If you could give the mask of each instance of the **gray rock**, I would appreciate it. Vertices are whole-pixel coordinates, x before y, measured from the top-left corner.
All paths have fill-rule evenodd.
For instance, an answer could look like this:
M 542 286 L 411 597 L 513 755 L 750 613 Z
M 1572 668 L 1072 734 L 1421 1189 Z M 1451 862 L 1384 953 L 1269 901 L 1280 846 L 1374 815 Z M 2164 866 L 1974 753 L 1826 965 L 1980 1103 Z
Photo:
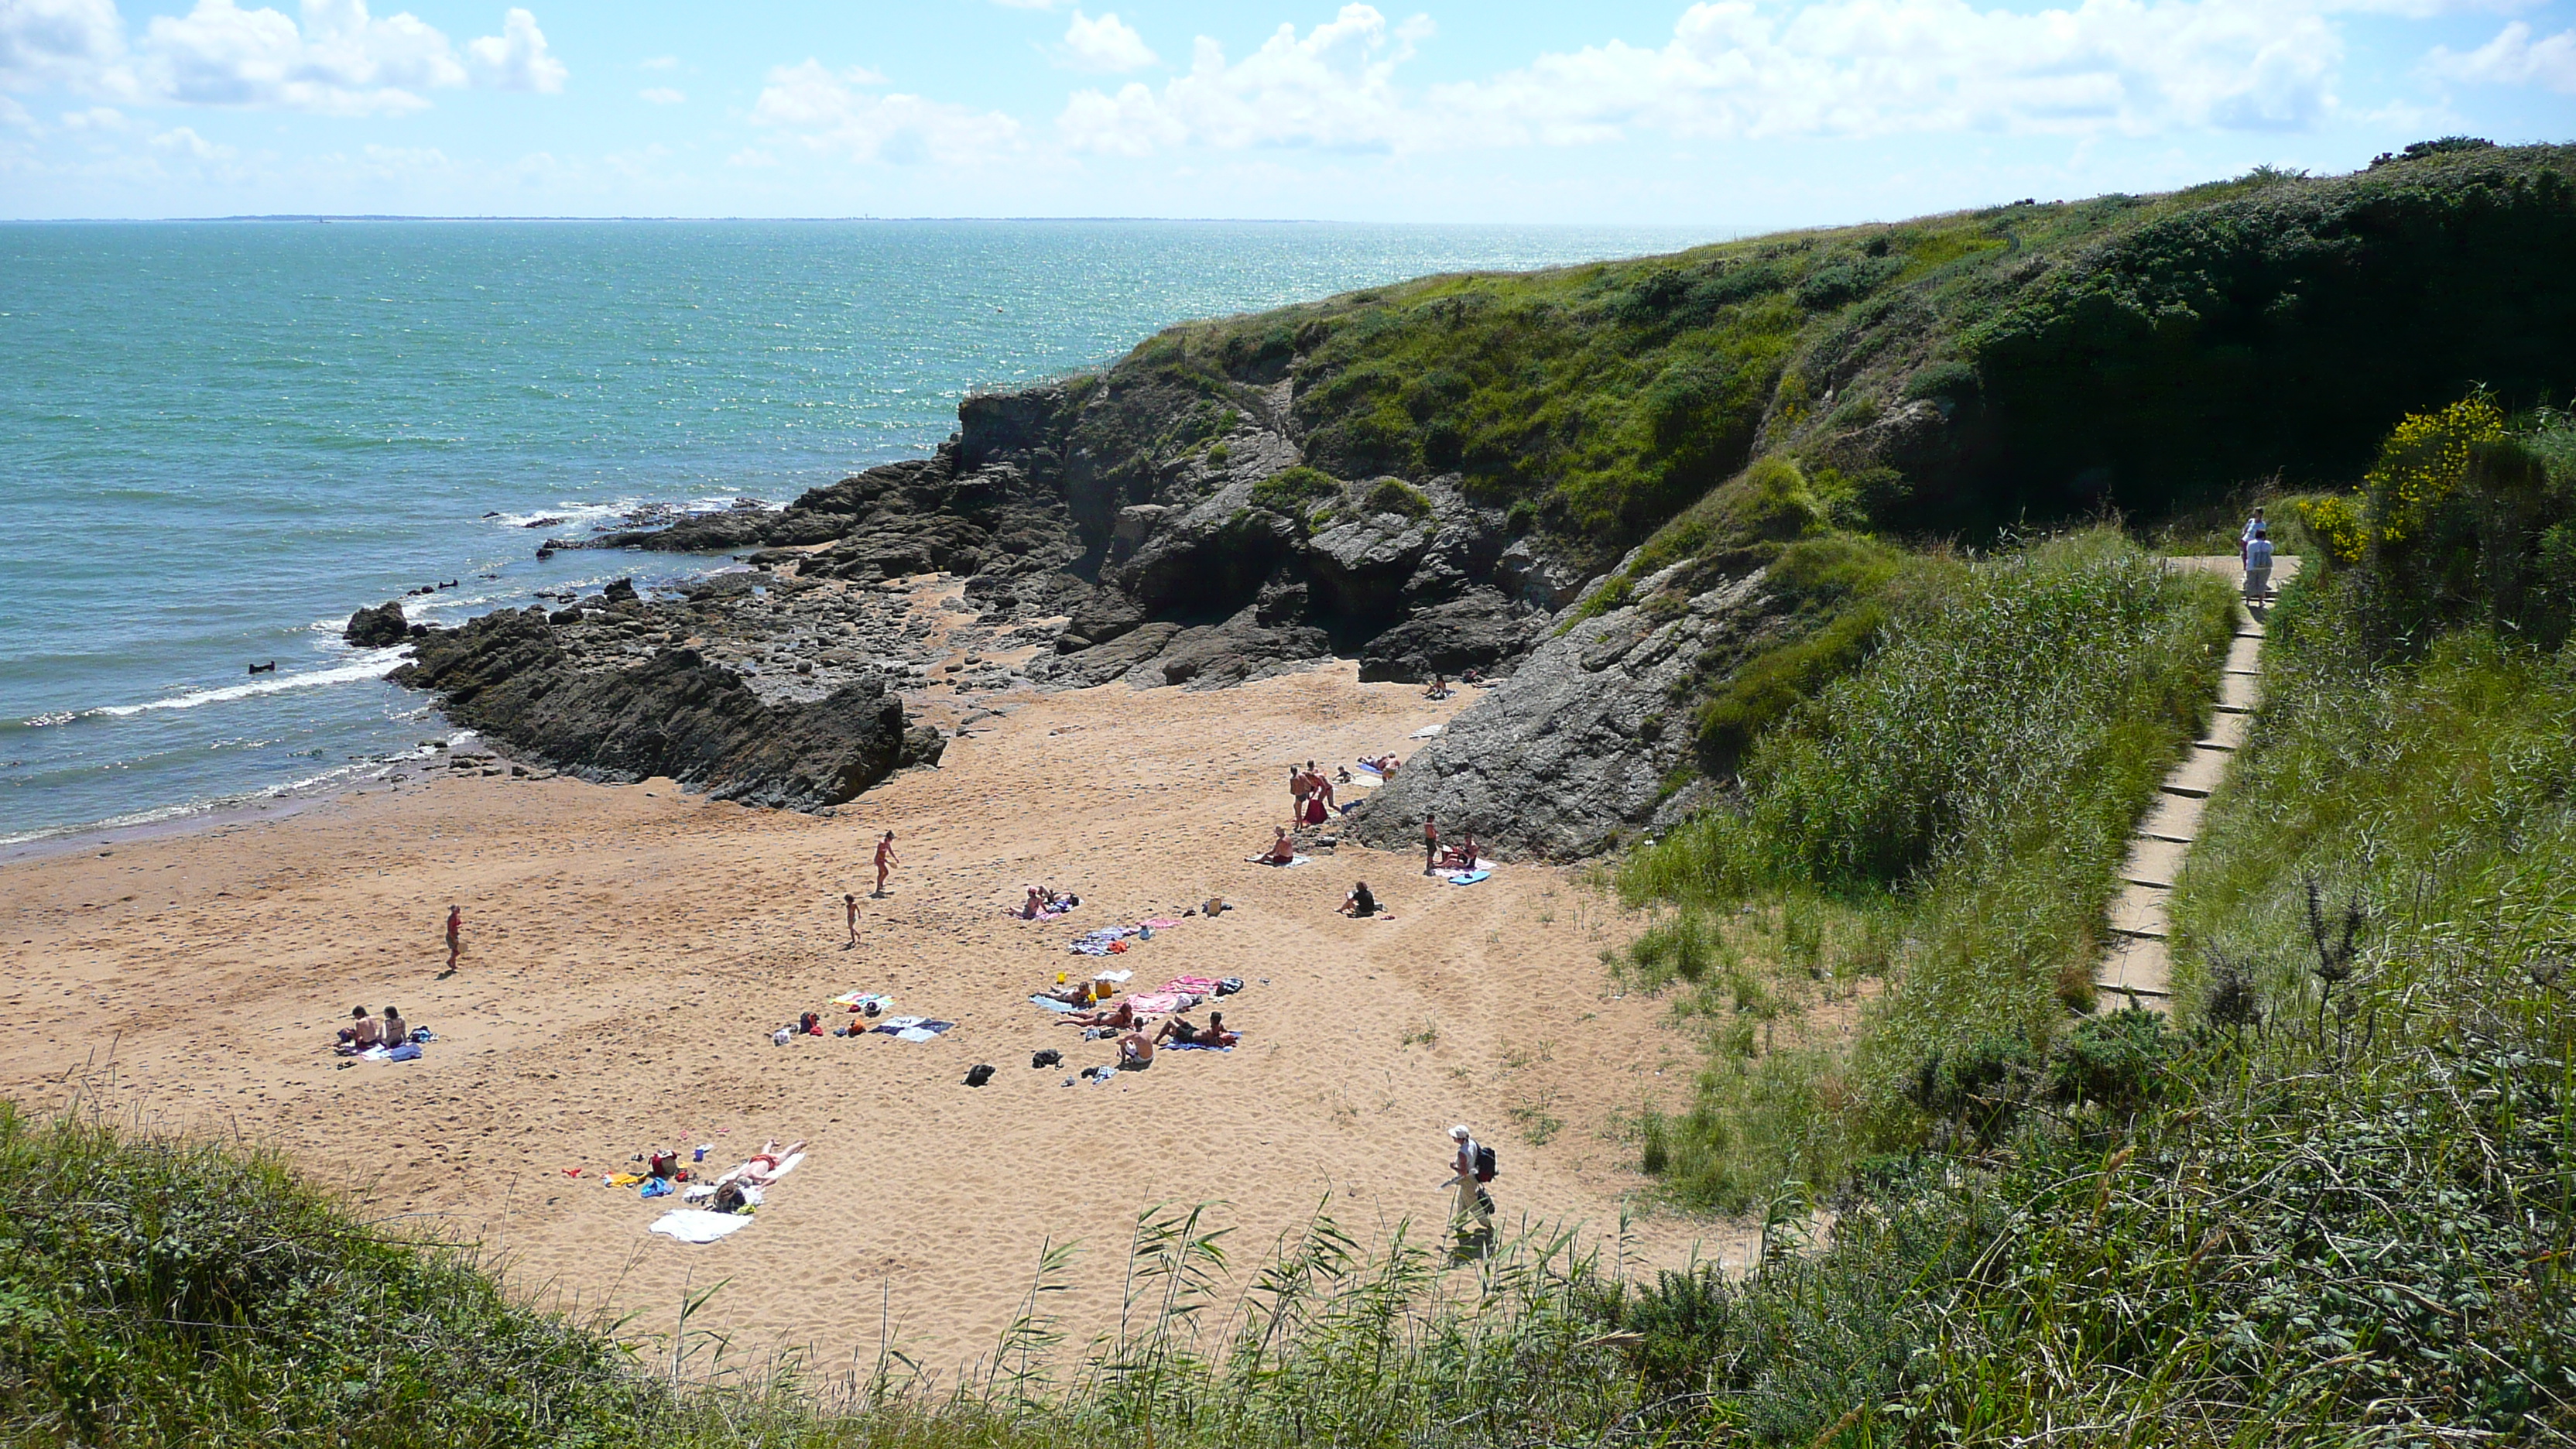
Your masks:
M 1416 610 L 1405 621 L 1371 639 L 1361 651 L 1359 677 L 1363 682 L 1384 681 L 1425 682 L 1436 673 L 1454 679 L 1470 669 L 1492 673 L 1505 672 L 1546 624 L 1548 617 L 1513 603 L 1496 590 L 1481 587 L 1449 601 Z
M 1127 674 L 1129 684 L 1144 688 L 1159 684 L 1186 685 L 1195 689 L 1218 688 L 1315 666 L 1330 656 L 1331 639 L 1320 629 L 1309 626 L 1268 627 L 1259 622 L 1257 607 L 1247 607 L 1221 624 L 1182 630 L 1153 660 Z
M 1181 631 L 1181 626 L 1168 621 L 1135 626 L 1106 642 L 1051 657 L 1041 656 L 1027 667 L 1028 677 L 1038 683 L 1077 688 L 1096 686 L 1124 676 L 1129 670 L 1160 653 Z
M 362 648 L 385 648 L 404 642 L 411 634 L 399 601 L 389 601 L 373 608 L 361 609 L 353 613 L 344 629 L 344 640 Z
M 1768 626 L 1759 572 L 1681 602 L 1668 595 L 1585 619 L 1536 647 L 1508 678 L 1411 754 L 1393 779 L 1346 816 L 1345 833 L 1368 845 L 1401 850 L 1418 843 L 1425 814 L 1437 816 L 1445 834 L 1469 827 L 1500 856 L 1564 860 L 1599 854 L 1633 832 L 1670 817 L 1677 798 L 1665 785 L 1690 761 L 1691 721 L 1674 709 L 1673 692 L 1700 653 Z

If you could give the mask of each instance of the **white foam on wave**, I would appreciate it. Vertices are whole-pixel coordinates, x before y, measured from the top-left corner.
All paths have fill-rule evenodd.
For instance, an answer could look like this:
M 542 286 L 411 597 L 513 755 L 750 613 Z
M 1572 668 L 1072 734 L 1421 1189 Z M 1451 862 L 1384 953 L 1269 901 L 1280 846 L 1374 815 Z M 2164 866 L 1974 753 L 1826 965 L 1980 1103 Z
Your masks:
M 195 691 L 137 705 L 105 706 L 83 713 L 121 718 L 156 710 L 189 708 L 297 689 L 380 679 L 404 662 L 407 646 L 367 651 L 351 662 L 325 669 L 268 677 L 238 685 Z

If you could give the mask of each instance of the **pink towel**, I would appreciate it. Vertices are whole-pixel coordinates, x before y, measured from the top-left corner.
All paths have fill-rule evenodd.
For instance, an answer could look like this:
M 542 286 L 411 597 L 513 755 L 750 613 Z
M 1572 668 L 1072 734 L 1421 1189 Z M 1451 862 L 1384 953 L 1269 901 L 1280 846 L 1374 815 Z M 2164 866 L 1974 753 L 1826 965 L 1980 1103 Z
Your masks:
M 1176 918 L 1154 918 L 1138 923 L 1158 931 L 1169 929 L 1178 926 L 1182 922 Z
M 1217 984 L 1215 979 L 1183 976 L 1174 978 L 1164 983 L 1160 989 L 1163 993 L 1192 995 L 1204 997 L 1214 994 Z
M 1126 1004 L 1135 1012 L 1141 1014 L 1168 1014 L 1183 1009 L 1186 997 L 1178 993 L 1163 992 L 1133 994 L 1126 998 Z

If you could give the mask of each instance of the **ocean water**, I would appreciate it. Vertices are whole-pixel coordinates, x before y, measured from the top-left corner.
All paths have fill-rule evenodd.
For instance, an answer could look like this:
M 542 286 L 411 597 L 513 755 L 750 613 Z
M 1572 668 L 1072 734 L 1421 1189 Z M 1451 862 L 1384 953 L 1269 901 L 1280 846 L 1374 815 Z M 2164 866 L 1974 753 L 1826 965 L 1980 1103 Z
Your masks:
M 1710 237 L 1671 229 L 1106 222 L 310 223 L 0 224 L 0 847 L 348 781 L 447 733 L 424 699 L 383 681 L 402 651 L 354 651 L 337 637 L 350 610 L 451 578 L 461 586 L 408 601 L 413 619 L 442 622 L 631 574 L 648 584 L 719 566 L 722 560 L 590 551 L 534 560 L 534 544 L 649 505 L 713 506 L 745 496 L 775 505 L 862 467 L 925 452 L 952 431 L 958 399 L 1105 362 L 1172 321 L 1261 308 L 1442 270 L 1523 268 L 1676 249 Z

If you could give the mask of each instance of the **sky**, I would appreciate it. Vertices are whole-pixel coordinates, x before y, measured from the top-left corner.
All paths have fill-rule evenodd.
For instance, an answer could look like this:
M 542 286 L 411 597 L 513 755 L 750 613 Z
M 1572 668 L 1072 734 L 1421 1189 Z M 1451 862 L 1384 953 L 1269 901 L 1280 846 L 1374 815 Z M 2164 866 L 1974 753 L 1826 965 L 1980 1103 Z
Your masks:
M 452 0 L 306 0 L 274 9 L 244 0 L 0 0 L 0 218 L 308 214 L 671 216 L 1088 216 L 1688 225 L 1737 230 L 1884 219 L 2012 200 L 2169 189 L 2266 165 L 2331 174 L 2418 139 L 2465 132 L 2505 142 L 2576 140 L 2576 0 L 1543 0 L 1375 5 L 1324 0 L 909 0 Z

